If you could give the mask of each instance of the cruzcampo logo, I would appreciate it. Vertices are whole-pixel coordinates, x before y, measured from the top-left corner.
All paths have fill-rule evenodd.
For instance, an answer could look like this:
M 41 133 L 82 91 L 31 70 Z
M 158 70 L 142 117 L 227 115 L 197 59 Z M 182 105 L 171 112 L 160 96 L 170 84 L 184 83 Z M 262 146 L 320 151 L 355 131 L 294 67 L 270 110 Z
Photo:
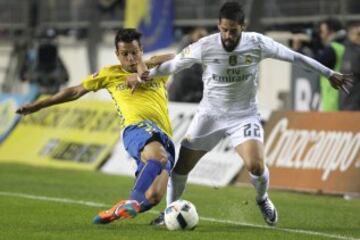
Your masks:
M 237 64 L 237 56 L 236 55 L 232 55 L 230 56 L 229 57 L 229 65 L 234 66 Z

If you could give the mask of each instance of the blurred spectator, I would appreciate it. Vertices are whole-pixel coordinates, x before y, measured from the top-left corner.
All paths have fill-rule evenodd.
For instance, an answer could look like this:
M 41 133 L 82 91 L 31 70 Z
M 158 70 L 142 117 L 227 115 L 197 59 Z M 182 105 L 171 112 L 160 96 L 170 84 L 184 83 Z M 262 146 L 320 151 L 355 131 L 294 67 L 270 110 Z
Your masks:
M 305 33 L 295 33 L 297 34 L 293 34 L 292 38 L 289 45 L 290 45 L 293 50 L 305 55 L 310 56 L 308 57 L 313 57 L 314 55 L 311 48 L 310 49 L 311 40 L 312 42 L 311 36 Z
M 27 81 L 34 84 L 39 87 L 40 94 L 53 94 L 59 91 L 60 87 L 68 82 L 69 77 L 66 69 L 58 53 L 58 46 L 56 40 L 56 35 L 54 29 L 48 29 L 41 34 L 38 41 L 32 48 L 28 50 L 24 63 L 21 69 L 21 73 L 20 73 L 22 81 Z
M 345 49 L 341 71 L 345 73 L 352 73 L 354 82 L 353 83 L 353 87 L 349 90 L 350 92 L 348 95 L 344 93 L 340 93 L 340 110 L 360 111 L 360 22 L 356 22 L 349 24 L 348 29 L 347 39 L 344 43 Z
M 342 43 L 346 36 L 346 32 L 343 28 L 341 23 L 337 19 L 330 18 L 321 22 L 319 28 L 319 35 L 322 42 L 325 48 L 323 50 L 316 58 L 321 63 L 329 68 L 339 72 L 342 66 L 342 62 L 344 54 L 345 48 Z M 339 111 L 339 92 L 331 86 L 327 78 L 321 75 L 320 80 L 321 106 L 321 111 Z
M 188 102 L 199 102 L 202 97 L 203 88 L 202 75 L 202 66 L 199 64 L 195 64 L 191 67 L 183 70 L 173 76 L 173 79 L 168 88 L 169 96 L 169 101 Z M 195 42 L 208 34 L 207 30 L 202 27 L 197 27 L 188 34 L 184 36 L 180 43 L 178 47 L 178 52 L 179 52 L 190 44 Z
M 324 46 L 328 46 L 330 43 L 335 41 L 338 42 L 343 42 L 346 37 L 346 32 L 343 27 L 341 23 L 338 19 L 333 18 L 329 18 L 319 23 L 319 35 L 322 42 Z

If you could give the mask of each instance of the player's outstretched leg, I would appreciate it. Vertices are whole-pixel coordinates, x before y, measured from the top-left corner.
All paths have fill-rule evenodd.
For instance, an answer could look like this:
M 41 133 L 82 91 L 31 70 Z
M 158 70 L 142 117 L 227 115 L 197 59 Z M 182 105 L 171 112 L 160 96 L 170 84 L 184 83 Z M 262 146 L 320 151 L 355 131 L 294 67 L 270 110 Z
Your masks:
M 133 218 L 137 215 L 140 210 L 140 206 L 138 202 L 135 200 L 122 200 L 116 204 L 111 208 L 107 210 L 99 212 L 97 216 L 96 215 L 93 221 L 94 224 L 107 224 L 115 220 L 120 219 L 120 220 L 129 218 Z
M 173 202 L 181 198 L 185 188 L 189 173 L 204 154 L 206 154 L 206 151 L 194 150 L 181 146 L 179 154 L 179 158 L 175 167 L 170 176 L 167 187 L 167 196 L 166 198 L 167 202 L 167 206 Z M 162 211 L 159 216 L 154 219 L 149 223 L 152 225 L 159 225 L 157 226 L 165 225 L 164 217 L 164 213 Z
M 276 209 L 274 205 L 270 199 L 268 198 L 270 197 L 266 197 L 265 199 L 261 201 L 257 201 L 257 205 L 258 205 L 264 218 L 264 219 L 268 225 L 272 226 L 276 225 L 276 224 L 278 220 L 278 214 Z
M 259 207 L 264 218 L 264 219 L 268 225 L 273 226 L 277 223 L 278 217 L 278 215 L 276 209 L 274 205 L 270 199 L 267 192 L 269 185 L 269 171 L 266 165 L 264 168 L 263 174 L 260 176 L 256 176 L 250 173 L 251 181 L 255 188 L 257 193 L 256 200 L 257 204 Z
M 106 224 L 118 219 L 123 219 L 132 218 L 136 216 L 138 212 L 143 212 L 149 210 L 154 204 L 149 201 L 145 196 L 145 192 L 147 191 L 161 171 L 163 167 L 159 161 L 153 160 L 149 160 L 145 165 L 141 171 L 138 177 L 130 196 L 131 200 L 121 201 L 113 206 L 110 210 L 102 211 L 95 217 L 93 222 L 96 224 Z

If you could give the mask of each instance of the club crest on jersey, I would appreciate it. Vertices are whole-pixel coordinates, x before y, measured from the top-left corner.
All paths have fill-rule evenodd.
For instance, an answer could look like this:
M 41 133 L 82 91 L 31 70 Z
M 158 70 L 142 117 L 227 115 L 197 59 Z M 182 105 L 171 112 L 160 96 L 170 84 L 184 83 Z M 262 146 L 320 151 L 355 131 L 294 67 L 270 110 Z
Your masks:
M 232 55 L 230 56 L 229 57 L 229 65 L 233 66 L 237 65 L 237 56 L 236 55 Z
M 250 55 L 246 55 L 245 58 L 245 64 L 251 64 L 252 62 L 252 56 Z
M 181 58 L 182 56 L 183 58 L 189 56 L 190 56 L 191 52 L 190 47 L 186 47 L 186 48 L 182 50 L 181 54 Z

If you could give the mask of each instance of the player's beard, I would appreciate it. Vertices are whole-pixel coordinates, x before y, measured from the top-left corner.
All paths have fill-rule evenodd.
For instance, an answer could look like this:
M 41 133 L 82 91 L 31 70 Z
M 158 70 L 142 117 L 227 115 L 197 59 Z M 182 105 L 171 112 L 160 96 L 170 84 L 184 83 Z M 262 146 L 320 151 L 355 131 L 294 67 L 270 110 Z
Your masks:
M 241 35 L 235 40 L 234 41 L 229 39 L 225 40 L 224 41 L 221 37 L 221 41 L 224 48 L 227 52 L 230 52 L 234 50 L 237 46 L 240 40 L 241 36 Z

